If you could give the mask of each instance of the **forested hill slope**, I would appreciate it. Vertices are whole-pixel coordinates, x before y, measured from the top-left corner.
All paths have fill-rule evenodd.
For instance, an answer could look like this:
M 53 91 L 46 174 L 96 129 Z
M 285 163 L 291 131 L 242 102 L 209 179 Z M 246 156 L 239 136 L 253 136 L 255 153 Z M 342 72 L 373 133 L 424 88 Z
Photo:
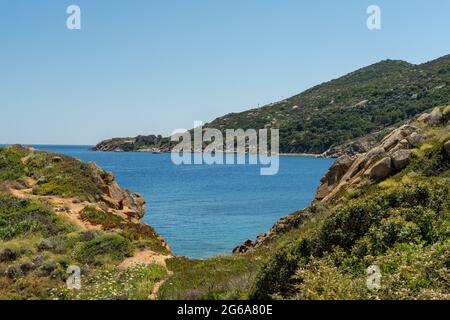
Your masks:
M 326 156 L 335 156 L 344 153 L 357 153 L 366 151 L 370 146 L 375 144 L 389 131 L 403 122 L 437 105 L 447 105 L 450 100 L 450 55 L 422 64 L 416 65 L 396 60 L 386 60 L 355 71 L 337 79 L 321 84 L 285 100 L 259 108 L 237 113 L 231 113 L 212 121 L 204 126 L 221 130 L 230 129 L 247 129 L 276 128 L 280 129 L 280 151 L 284 153 L 322 153 L 328 150 Z M 171 146 L 170 139 L 152 135 L 133 138 L 119 138 L 103 141 L 92 150 L 105 151 L 169 151 Z M 342 150 L 347 144 L 351 150 Z
M 295 152 L 322 153 L 332 146 L 379 131 L 387 127 L 395 125 L 416 115 L 436 105 L 446 105 L 450 99 L 450 54 L 439 59 L 420 65 L 415 65 L 402 61 L 386 60 L 353 72 L 338 79 L 321 84 L 288 99 L 257 109 L 227 115 L 211 122 L 207 126 L 221 129 L 230 128 L 280 128 L 280 147 L 282 152 Z

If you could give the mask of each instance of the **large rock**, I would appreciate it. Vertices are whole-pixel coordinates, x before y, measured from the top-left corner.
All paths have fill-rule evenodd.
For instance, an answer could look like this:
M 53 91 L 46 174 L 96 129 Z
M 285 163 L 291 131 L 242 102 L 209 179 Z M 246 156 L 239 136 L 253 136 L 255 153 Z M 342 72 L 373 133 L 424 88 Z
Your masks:
M 417 131 L 418 129 L 417 127 L 410 125 L 404 125 L 399 128 L 394 130 L 387 136 L 381 141 L 381 147 L 383 147 L 386 152 L 389 151 L 395 147 L 401 141 L 412 134 L 412 133 Z
M 413 153 L 409 150 L 402 149 L 395 152 L 391 155 L 392 165 L 396 168 L 394 169 L 400 170 L 404 169 L 409 163 L 411 159 L 412 154 Z
M 350 156 L 354 156 L 358 154 L 364 153 L 368 151 L 369 147 L 367 143 L 356 143 L 352 142 L 347 144 L 337 146 L 333 146 L 331 147 L 321 155 L 322 157 L 337 158 L 346 155 Z
M 408 135 L 407 140 L 409 144 L 413 147 L 415 147 L 419 146 L 423 139 L 424 138 L 423 135 L 416 132 L 414 132 L 409 136 Z
M 386 154 L 385 149 L 382 147 L 376 147 L 374 148 L 373 148 L 368 152 L 366 156 L 366 160 L 369 161 L 375 157 L 384 157 Z
M 370 170 L 369 175 L 371 178 L 377 180 L 381 180 L 386 178 L 390 176 L 393 172 L 393 168 L 392 161 L 390 157 L 385 157 L 377 162 Z
M 433 126 L 441 124 L 443 119 L 443 115 L 440 109 L 441 108 L 434 108 L 432 112 L 430 114 L 429 118 L 427 122 L 429 125 L 433 125 Z
M 102 191 L 101 200 L 107 204 L 111 208 L 119 210 L 125 210 L 127 215 L 133 218 L 140 219 L 144 216 L 145 208 L 145 199 L 139 194 L 135 193 L 131 193 L 127 190 L 120 188 L 118 184 L 115 181 L 114 176 L 110 173 L 103 170 L 91 161 L 88 165 L 91 169 L 93 178 L 96 184 Z
M 345 155 L 338 158 L 329 169 L 323 177 L 320 182 L 320 184 L 317 190 L 315 199 L 320 200 L 326 197 L 334 185 L 336 185 L 347 171 L 353 163 L 353 159 L 347 155 Z
M 424 113 L 417 118 L 418 121 L 427 123 L 428 122 L 430 118 L 430 114 L 428 113 Z
M 449 140 L 445 142 L 444 145 L 444 149 L 448 157 L 450 157 L 450 140 Z

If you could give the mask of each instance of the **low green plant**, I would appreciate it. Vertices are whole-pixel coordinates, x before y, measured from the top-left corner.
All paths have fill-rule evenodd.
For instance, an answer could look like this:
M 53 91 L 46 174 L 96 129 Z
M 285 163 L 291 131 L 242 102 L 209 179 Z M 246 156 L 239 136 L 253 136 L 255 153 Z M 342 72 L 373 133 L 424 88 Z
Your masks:
M 133 252 L 133 247 L 130 241 L 118 234 L 108 233 L 99 236 L 79 246 L 76 251 L 76 258 L 81 262 L 91 264 L 104 264 L 111 261 L 113 262 L 122 261 L 126 257 L 132 256 Z
M 86 206 L 80 213 L 80 218 L 91 223 L 95 225 L 101 225 L 106 230 L 113 229 L 118 227 L 124 223 L 124 219 L 117 215 L 106 211 L 100 210 L 93 206 Z

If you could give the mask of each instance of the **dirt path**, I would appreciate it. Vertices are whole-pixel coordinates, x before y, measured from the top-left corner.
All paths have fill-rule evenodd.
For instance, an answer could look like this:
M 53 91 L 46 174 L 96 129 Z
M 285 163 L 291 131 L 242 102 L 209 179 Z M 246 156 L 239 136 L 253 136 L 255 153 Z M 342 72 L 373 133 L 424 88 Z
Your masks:
M 32 179 L 28 177 L 28 184 L 31 188 L 23 189 L 15 189 L 11 188 L 9 191 L 11 194 L 19 198 L 25 199 L 38 200 L 43 200 L 51 204 L 54 208 L 56 214 L 64 216 L 74 224 L 79 227 L 83 229 L 90 230 L 101 230 L 101 225 L 94 225 L 86 221 L 82 220 L 80 216 L 80 212 L 87 206 L 92 204 L 85 202 L 80 202 L 70 198 L 62 198 L 55 196 L 41 196 L 32 194 L 32 186 L 33 186 L 37 183 Z
M 32 178 L 27 178 L 27 182 L 28 188 L 24 189 L 20 189 L 10 188 L 9 191 L 13 196 L 24 199 L 38 200 L 45 201 L 51 204 L 54 208 L 55 213 L 65 217 L 75 225 L 86 230 L 102 230 L 102 225 L 94 225 L 80 218 L 80 212 L 87 206 L 97 206 L 96 204 L 88 202 L 81 202 L 71 198 L 63 198 L 55 196 L 44 196 L 34 195 L 32 192 L 33 188 L 38 182 Z M 118 267 L 120 269 L 125 270 L 138 265 L 145 265 L 158 264 L 165 268 L 167 272 L 166 278 L 156 283 L 152 291 L 149 295 L 149 300 L 156 300 L 159 291 L 161 287 L 173 272 L 167 269 L 166 260 L 174 256 L 169 254 L 166 255 L 155 252 L 148 249 L 136 252 L 134 256 L 126 258 Z M 126 215 L 121 210 L 114 210 L 114 213 L 126 218 Z
M 127 269 L 139 265 L 146 265 L 157 264 L 162 266 L 166 269 L 167 273 L 167 277 L 160 281 L 155 284 L 152 291 L 149 295 L 149 300 L 157 300 L 158 293 L 161 287 L 173 273 L 173 272 L 168 269 L 166 264 L 166 260 L 173 257 L 172 255 L 165 255 L 154 252 L 150 250 L 144 250 L 138 252 L 132 257 L 126 258 L 118 267 L 122 269 Z

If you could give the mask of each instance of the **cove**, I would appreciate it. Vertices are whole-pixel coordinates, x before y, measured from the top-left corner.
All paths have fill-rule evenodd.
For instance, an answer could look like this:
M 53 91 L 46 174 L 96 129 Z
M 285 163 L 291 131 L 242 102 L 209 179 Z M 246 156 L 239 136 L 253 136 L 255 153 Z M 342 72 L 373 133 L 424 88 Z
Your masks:
M 334 160 L 312 157 L 280 156 L 279 172 L 272 176 L 261 176 L 258 166 L 244 165 L 215 166 L 211 165 L 175 165 L 171 162 L 170 154 L 89 152 L 89 146 L 41 146 L 34 146 L 42 150 L 64 154 L 78 158 L 85 162 L 94 161 L 104 169 L 113 173 L 118 183 L 133 192 L 138 192 L 145 196 L 147 212 L 142 221 L 151 226 L 166 239 L 175 254 L 192 258 L 204 258 L 221 254 L 228 254 L 238 245 L 249 239 L 255 239 L 257 235 L 268 230 L 279 218 L 307 206 L 313 198 L 320 179 Z

